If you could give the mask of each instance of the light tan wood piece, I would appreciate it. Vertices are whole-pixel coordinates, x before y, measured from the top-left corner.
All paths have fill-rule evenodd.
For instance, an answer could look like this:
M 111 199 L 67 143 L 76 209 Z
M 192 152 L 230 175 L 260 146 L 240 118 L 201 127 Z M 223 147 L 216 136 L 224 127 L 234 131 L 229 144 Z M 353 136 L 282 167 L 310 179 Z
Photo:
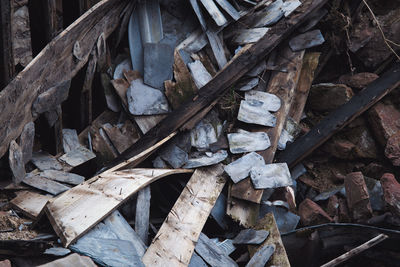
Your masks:
M 187 184 L 173 207 L 167 217 L 142 259 L 143 263 L 147 266 L 187 266 L 189 263 L 194 251 L 195 245 L 198 239 L 202 229 L 212 209 L 226 182 L 226 178 L 222 175 L 223 171 L 222 163 L 211 167 L 197 169 Z
M 98 36 L 104 32 L 106 37 L 110 35 L 117 26 L 120 19 L 119 15 L 126 5 L 128 1 L 124 0 L 103 0 L 79 18 L 66 29 L 57 36 L 30 62 L 26 68 L 17 75 L 0 93 L 0 140 L 0 156 L 2 156 L 6 151 L 10 142 L 18 137 L 22 131 L 25 124 L 32 121 L 31 107 L 37 96 L 41 93 L 54 86 L 63 80 L 68 80 L 75 76 L 78 72 L 86 63 L 94 45 L 96 44 Z
M 126 170 L 105 173 L 94 177 L 75 187 L 56 198 L 49 201 L 45 208 L 46 213 L 54 229 L 64 245 L 66 247 L 89 230 L 99 222 L 104 219 L 134 194 L 156 180 L 174 174 L 193 172 L 191 170 L 181 169 L 130 169 Z
M 267 239 L 259 246 L 251 245 L 248 246 L 251 258 L 255 252 L 259 250 L 261 247 L 274 244 L 275 246 L 275 251 L 268 262 L 268 266 L 274 266 L 289 267 L 291 266 L 288 258 L 286 252 L 285 248 L 281 239 L 280 233 L 278 228 L 274 217 L 272 213 L 267 213 L 265 217 L 258 221 L 254 229 L 259 230 L 266 230 L 270 233 Z
M 12 207 L 20 211 L 26 216 L 35 220 L 37 220 L 42 214 L 44 210 L 43 209 L 46 204 L 52 197 L 53 196 L 44 195 L 29 191 L 23 191 L 18 193 L 16 197 L 9 202 L 12 206 Z

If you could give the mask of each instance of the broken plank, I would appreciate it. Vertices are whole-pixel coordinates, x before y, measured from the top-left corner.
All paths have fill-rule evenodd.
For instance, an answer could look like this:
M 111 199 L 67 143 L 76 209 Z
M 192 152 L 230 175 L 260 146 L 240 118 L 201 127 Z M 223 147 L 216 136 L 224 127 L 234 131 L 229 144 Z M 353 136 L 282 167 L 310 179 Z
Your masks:
M 68 246 L 77 239 L 110 214 L 135 193 L 142 189 L 154 181 L 173 174 L 186 173 L 190 173 L 190 170 L 178 169 L 129 169 L 121 171 L 110 172 L 96 176 L 75 187 L 49 202 L 45 208 L 46 213 L 54 229 L 61 240 L 64 246 Z
M 205 168 L 200 168 L 196 170 L 187 184 L 173 207 L 167 217 L 142 259 L 145 266 L 188 266 L 201 231 L 216 201 L 224 186 L 226 179 L 222 176 L 223 172 L 222 164 L 219 164 L 214 166 Z
M 150 186 L 147 186 L 138 192 L 137 200 L 136 203 L 135 226 L 135 230 L 140 238 L 143 242 L 143 243 L 147 245 L 148 241 L 149 220 L 150 216 L 150 203 L 151 193 Z
M 53 196 L 39 194 L 34 192 L 28 191 L 23 191 L 18 193 L 17 192 L 17 197 L 16 197 L 10 201 L 10 204 L 16 209 L 20 211 L 26 216 L 35 220 L 39 218 L 42 213 L 44 207 L 48 201 Z
M 123 0 L 103 0 L 79 18 L 50 42 L 30 63 L 25 69 L 18 74 L 16 78 L 7 85 L 2 91 L 0 95 L 0 141 L 0 156 L 2 156 L 6 151 L 10 142 L 19 136 L 25 124 L 32 121 L 31 108 L 32 104 L 39 94 L 56 85 L 61 79 L 68 80 L 75 76 L 78 72 L 86 63 L 90 53 L 97 40 L 97 38 L 103 31 L 108 37 L 118 25 L 119 17 L 127 2 Z M 73 49 L 76 53 L 72 53 Z
M 302 68 L 297 86 L 295 90 L 295 94 L 290 108 L 289 115 L 292 119 L 298 123 L 300 122 L 308 96 L 314 77 L 314 73 L 318 65 L 320 53 L 315 52 L 311 52 L 304 55 Z
M 306 134 L 299 138 L 281 153 L 276 161 L 280 162 L 286 162 L 291 167 L 295 166 L 298 163 L 326 141 L 334 134 L 347 125 L 353 120 L 364 112 L 390 92 L 400 85 L 400 64 L 396 63 L 394 67 L 389 70 L 380 77 L 370 84 L 363 90 L 353 97 L 345 104 L 335 110 L 326 117 L 310 131 Z
M 172 112 L 156 126 L 146 133 L 142 138 L 113 161 L 106 166 L 107 169 L 118 164 L 123 163 L 138 154 L 150 148 L 173 133 L 186 123 L 199 112 L 209 105 L 227 90 L 241 77 L 252 68 L 260 60 L 264 59 L 279 43 L 290 35 L 301 23 L 307 19 L 308 15 L 317 10 L 325 4 L 328 0 L 309 0 L 303 2 L 301 6 L 291 16 L 280 21 L 269 30 L 269 34 L 266 35 L 253 45 L 247 45 L 240 50 L 217 75 L 200 90 L 198 95 Z M 140 159 L 135 162 L 139 163 Z
M 279 97 L 281 101 L 281 105 L 279 110 L 275 114 L 277 118 L 276 126 L 272 128 L 266 127 L 260 129 L 255 127 L 254 131 L 262 131 L 267 133 L 270 139 L 271 145 L 268 149 L 258 152 L 264 159 L 266 164 L 272 163 L 277 149 L 279 138 L 284 127 L 294 93 L 300 74 L 303 59 L 304 51 L 296 52 L 292 52 L 290 48 L 286 46 L 278 56 L 277 64 L 286 68 L 289 72 L 275 72 L 272 76 L 267 87 L 267 92 L 275 95 Z M 243 181 L 232 186 L 232 195 L 233 197 L 255 202 L 260 203 L 262 196 L 263 190 L 255 190 L 249 181 Z
M 29 173 L 26 176 L 22 181 L 24 183 L 35 188 L 42 190 L 54 195 L 57 195 L 70 189 L 71 188 L 67 186 L 57 182 L 40 176 L 41 175 Z
M 280 233 L 277 226 L 273 213 L 267 213 L 265 217 L 259 220 L 254 228 L 254 229 L 259 230 L 267 230 L 270 234 L 268 238 L 259 246 L 250 245 L 248 246 L 251 257 L 264 246 L 275 245 L 275 251 L 270 260 L 268 265 L 275 266 L 290 267 L 290 263 L 288 258 L 286 252 L 285 248 L 281 239 Z

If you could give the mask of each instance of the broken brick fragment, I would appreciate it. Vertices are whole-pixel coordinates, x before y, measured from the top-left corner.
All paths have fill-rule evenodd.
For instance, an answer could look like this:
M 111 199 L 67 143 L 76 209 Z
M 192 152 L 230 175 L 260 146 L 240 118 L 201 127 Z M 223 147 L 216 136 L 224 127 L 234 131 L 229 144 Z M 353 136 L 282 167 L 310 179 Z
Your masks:
M 370 218 L 372 215 L 372 209 L 370 204 L 368 190 L 364 178 L 363 174 L 360 172 L 352 172 L 347 175 L 345 179 L 345 184 L 347 203 L 351 214 L 354 220 L 358 221 Z
M 350 216 L 349 211 L 346 200 L 344 199 L 339 199 L 339 221 L 343 223 L 346 222 L 350 222 L 351 220 Z
M 384 196 L 384 200 L 392 212 L 398 215 L 400 215 L 400 185 L 395 178 L 393 174 L 389 173 L 384 173 L 380 180 L 382 187 Z
M 345 84 L 350 87 L 358 89 L 361 89 L 365 87 L 375 80 L 380 77 L 378 75 L 374 73 L 362 72 L 363 73 L 359 73 L 352 75 L 343 75 L 339 77 L 339 83 L 341 83 Z
M 369 121 L 376 138 L 383 146 L 386 145 L 386 142 L 389 138 L 400 130 L 400 113 L 393 105 L 389 105 L 379 102 L 369 110 Z
M 391 136 L 389 138 L 386 145 L 385 150 L 385 156 L 391 161 L 394 166 L 400 166 L 400 131 L 398 131 L 398 132 Z
M 299 209 L 300 221 L 301 221 L 303 225 L 307 226 L 308 225 L 315 225 L 325 223 L 332 222 L 333 220 L 320 206 L 311 200 L 307 198 L 299 205 Z

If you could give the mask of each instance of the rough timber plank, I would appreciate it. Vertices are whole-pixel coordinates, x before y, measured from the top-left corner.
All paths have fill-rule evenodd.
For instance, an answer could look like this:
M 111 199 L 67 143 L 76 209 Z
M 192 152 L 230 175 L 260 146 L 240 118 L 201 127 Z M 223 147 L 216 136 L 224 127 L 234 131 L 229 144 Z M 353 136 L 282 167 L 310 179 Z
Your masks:
M 10 201 L 10 204 L 16 209 L 20 211 L 25 215 L 35 220 L 37 220 L 42 213 L 43 209 L 46 204 L 52 197 L 53 196 L 39 194 L 34 192 L 28 191 L 23 191 L 19 193 L 18 192 L 17 197 L 16 197 Z
M 151 183 L 159 179 L 173 174 L 184 173 L 190 173 L 192 170 L 178 169 L 130 169 L 121 171 L 110 172 L 96 176 L 75 187 L 56 198 L 52 199 L 45 207 L 46 213 L 54 229 L 64 245 L 66 247 L 77 239 L 110 214 L 122 204 L 131 196 Z
M 105 36 L 109 36 L 118 25 L 120 14 L 128 1 L 124 0 L 103 0 L 83 15 L 66 29 L 57 36 L 30 62 L 28 66 L 15 77 L 0 93 L 0 157 L 5 153 L 10 142 L 19 136 L 25 124 L 32 121 L 31 107 L 37 96 L 62 81 L 71 79 L 86 63 L 93 47 L 96 43 L 99 35 L 104 32 Z
M 283 153 L 279 155 L 277 162 L 286 162 L 290 168 L 294 166 L 327 140 L 338 131 L 350 123 L 354 119 L 364 112 L 390 92 L 400 85 L 400 64 L 398 63 L 376 80 L 370 84 L 364 89 L 356 95 L 351 98 L 348 102 L 331 113 L 327 116 L 309 132 L 296 140 L 293 144 L 289 145 Z
M 198 239 L 202 229 L 215 203 L 225 184 L 226 180 L 223 175 L 223 165 L 219 164 L 211 167 L 197 169 L 189 181 L 152 242 L 142 259 L 145 266 L 187 266 L 189 263 L 194 251 L 195 245 Z
M 272 76 L 267 87 L 267 92 L 275 95 L 279 97 L 281 101 L 281 108 L 274 114 L 277 118 L 276 126 L 272 128 L 270 127 L 259 127 L 254 130 L 256 131 L 262 131 L 267 133 L 271 142 L 271 146 L 266 150 L 258 152 L 264 159 L 267 164 L 272 164 L 278 144 L 279 137 L 286 122 L 287 115 L 288 115 L 295 89 L 300 75 L 303 59 L 304 51 L 294 52 L 287 46 L 278 54 L 277 64 L 288 70 L 288 72 L 275 72 Z M 232 185 L 231 195 L 234 197 L 258 203 L 261 201 L 263 190 L 257 190 L 253 188 L 250 178 L 247 179 L 236 184 Z
M 301 23 L 307 19 L 310 14 L 324 5 L 328 0 L 307 0 L 289 17 L 283 19 L 271 28 L 268 33 L 255 44 L 243 47 L 238 54 L 233 57 L 222 70 L 220 70 L 212 80 L 206 84 L 192 100 L 185 103 L 177 109 L 172 112 L 156 126 L 149 131 L 138 141 L 107 166 L 109 168 L 127 160 L 149 148 L 177 130 L 199 112 L 206 107 L 227 90 L 259 61 L 265 58 L 273 49 L 293 32 Z

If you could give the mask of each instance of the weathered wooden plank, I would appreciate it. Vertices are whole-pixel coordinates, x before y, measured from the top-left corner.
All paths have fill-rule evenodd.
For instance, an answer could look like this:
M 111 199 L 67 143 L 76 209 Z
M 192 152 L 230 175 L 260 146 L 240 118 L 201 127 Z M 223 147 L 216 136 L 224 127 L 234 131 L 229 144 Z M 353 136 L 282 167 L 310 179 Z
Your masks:
M 107 37 L 118 25 L 119 15 L 128 1 L 122 0 L 103 0 L 78 19 L 49 43 L 14 80 L 9 83 L 0 94 L 0 156 L 2 156 L 6 151 L 10 142 L 19 136 L 25 124 L 32 120 L 31 111 L 31 107 L 37 96 L 62 81 L 71 79 L 86 63 L 90 53 L 97 40 L 98 37 L 103 31 Z M 75 53 L 71 53 L 74 49 Z
M 54 229 L 66 247 L 77 239 L 110 214 L 135 193 L 151 183 L 159 179 L 173 174 L 184 173 L 190 173 L 190 170 L 176 169 L 172 170 L 168 169 L 129 169 L 121 171 L 110 172 L 96 176 L 75 187 L 49 202 L 45 208 L 46 213 Z
M 268 34 L 254 44 L 243 47 L 217 75 L 200 90 L 198 95 L 172 112 L 162 121 L 148 132 L 137 142 L 107 166 L 110 167 L 125 161 L 146 150 L 176 131 L 200 111 L 206 107 L 227 90 L 234 83 L 254 66 L 258 61 L 263 59 L 284 39 L 292 32 L 314 11 L 319 9 L 328 0 L 309 0 L 303 2 L 301 6 L 288 18 L 283 19 L 271 28 Z
M 270 139 L 271 145 L 268 149 L 258 152 L 264 159 L 266 164 L 272 163 L 274 158 L 281 132 L 286 122 L 286 120 L 294 93 L 300 74 L 303 59 L 304 51 L 296 52 L 292 52 L 289 47 L 285 47 L 281 52 L 277 60 L 277 65 L 281 66 L 288 70 L 288 72 L 276 72 L 271 78 L 267 87 L 267 92 L 275 95 L 279 97 L 281 101 L 281 107 L 275 114 L 277 118 L 276 126 L 272 128 L 266 127 L 260 129 L 256 127 L 255 131 L 262 131 L 267 133 Z M 255 190 L 250 181 L 244 181 L 239 183 L 232 185 L 232 196 L 238 198 L 259 203 L 261 200 L 263 190 Z
M 226 179 L 223 175 L 223 169 L 221 164 L 210 167 L 197 169 L 187 184 L 173 207 L 167 217 L 142 259 L 145 266 L 187 266 L 189 263 L 195 248 L 195 244 L 198 239 L 202 229 L 216 201 L 224 186 Z
M 400 64 L 396 63 L 394 67 L 389 70 L 376 80 L 370 84 L 363 90 L 353 97 L 346 103 L 331 113 L 326 117 L 310 131 L 306 134 L 299 138 L 278 156 L 277 162 L 286 162 L 290 168 L 294 166 L 327 140 L 334 134 L 347 125 L 353 120 L 377 102 L 394 89 L 400 85 Z
M 20 211 L 26 216 L 35 220 L 37 220 L 40 216 L 44 210 L 43 209 L 46 204 L 48 200 L 52 198 L 52 196 L 39 194 L 34 192 L 28 191 L 23 191 L 18 193 L 17 192 L 17 197 L 16 197 L 10 201 L 10 204 L 16 209 Z
M 258 221 L 254 229 L 259 230 L 267 230 L 270 234 L 268 238 L 259 246 L 250 245 L 248 246 L 251 257 L 264 246 L 273 245 L 275 246 L 275 251 L 270 260 L 269 261 L 269 265 L 279 266 L 286 267 L 290 267 L 290 263 L 286 253 L 285 248 L 281 239 L 279 230 L 276 223 L 275 219 L 272 213 L 267 213 L 265 217 Z
M 1 24 L 0 31 L 1 43 L 0 41 L 1 57 L 0 55 L 1 63 L 0 61 L 1 67 L 1 72 L 0 87 L 1 89 L 8 84 L 15 74 L 14 59 L 13 53 L 12 36 L 12 32 L 11 28 L 12 26 L 12 22 L 13 6 L 11 5 L 11 1 L 0 1 L 0 20 Z M 16 139 L 16 136 L 13 138 L 11 139 Z M 6 151 L 2 151 L 4 152 L 0 154 L 2 154 Z
M 136 203 L 135 226 L 135 230 L 143 242 L 143 243 L 147 245 L 148 243 L 149 217 L 150 219 L 150 203 L 151 193 L 150 186 L 147 186 L 138 192 L 137 202 Z
M 320 53 L 314 52 L 306 53 L 303 59 L 303 63 L 302 68 L 297 86 L 295 92 L 294 98 L 292 104 L 290 108 L 289 115 L 295 122 L 300 122 L 303 112 L 314 77 L 314 73 L 318 65 Z

